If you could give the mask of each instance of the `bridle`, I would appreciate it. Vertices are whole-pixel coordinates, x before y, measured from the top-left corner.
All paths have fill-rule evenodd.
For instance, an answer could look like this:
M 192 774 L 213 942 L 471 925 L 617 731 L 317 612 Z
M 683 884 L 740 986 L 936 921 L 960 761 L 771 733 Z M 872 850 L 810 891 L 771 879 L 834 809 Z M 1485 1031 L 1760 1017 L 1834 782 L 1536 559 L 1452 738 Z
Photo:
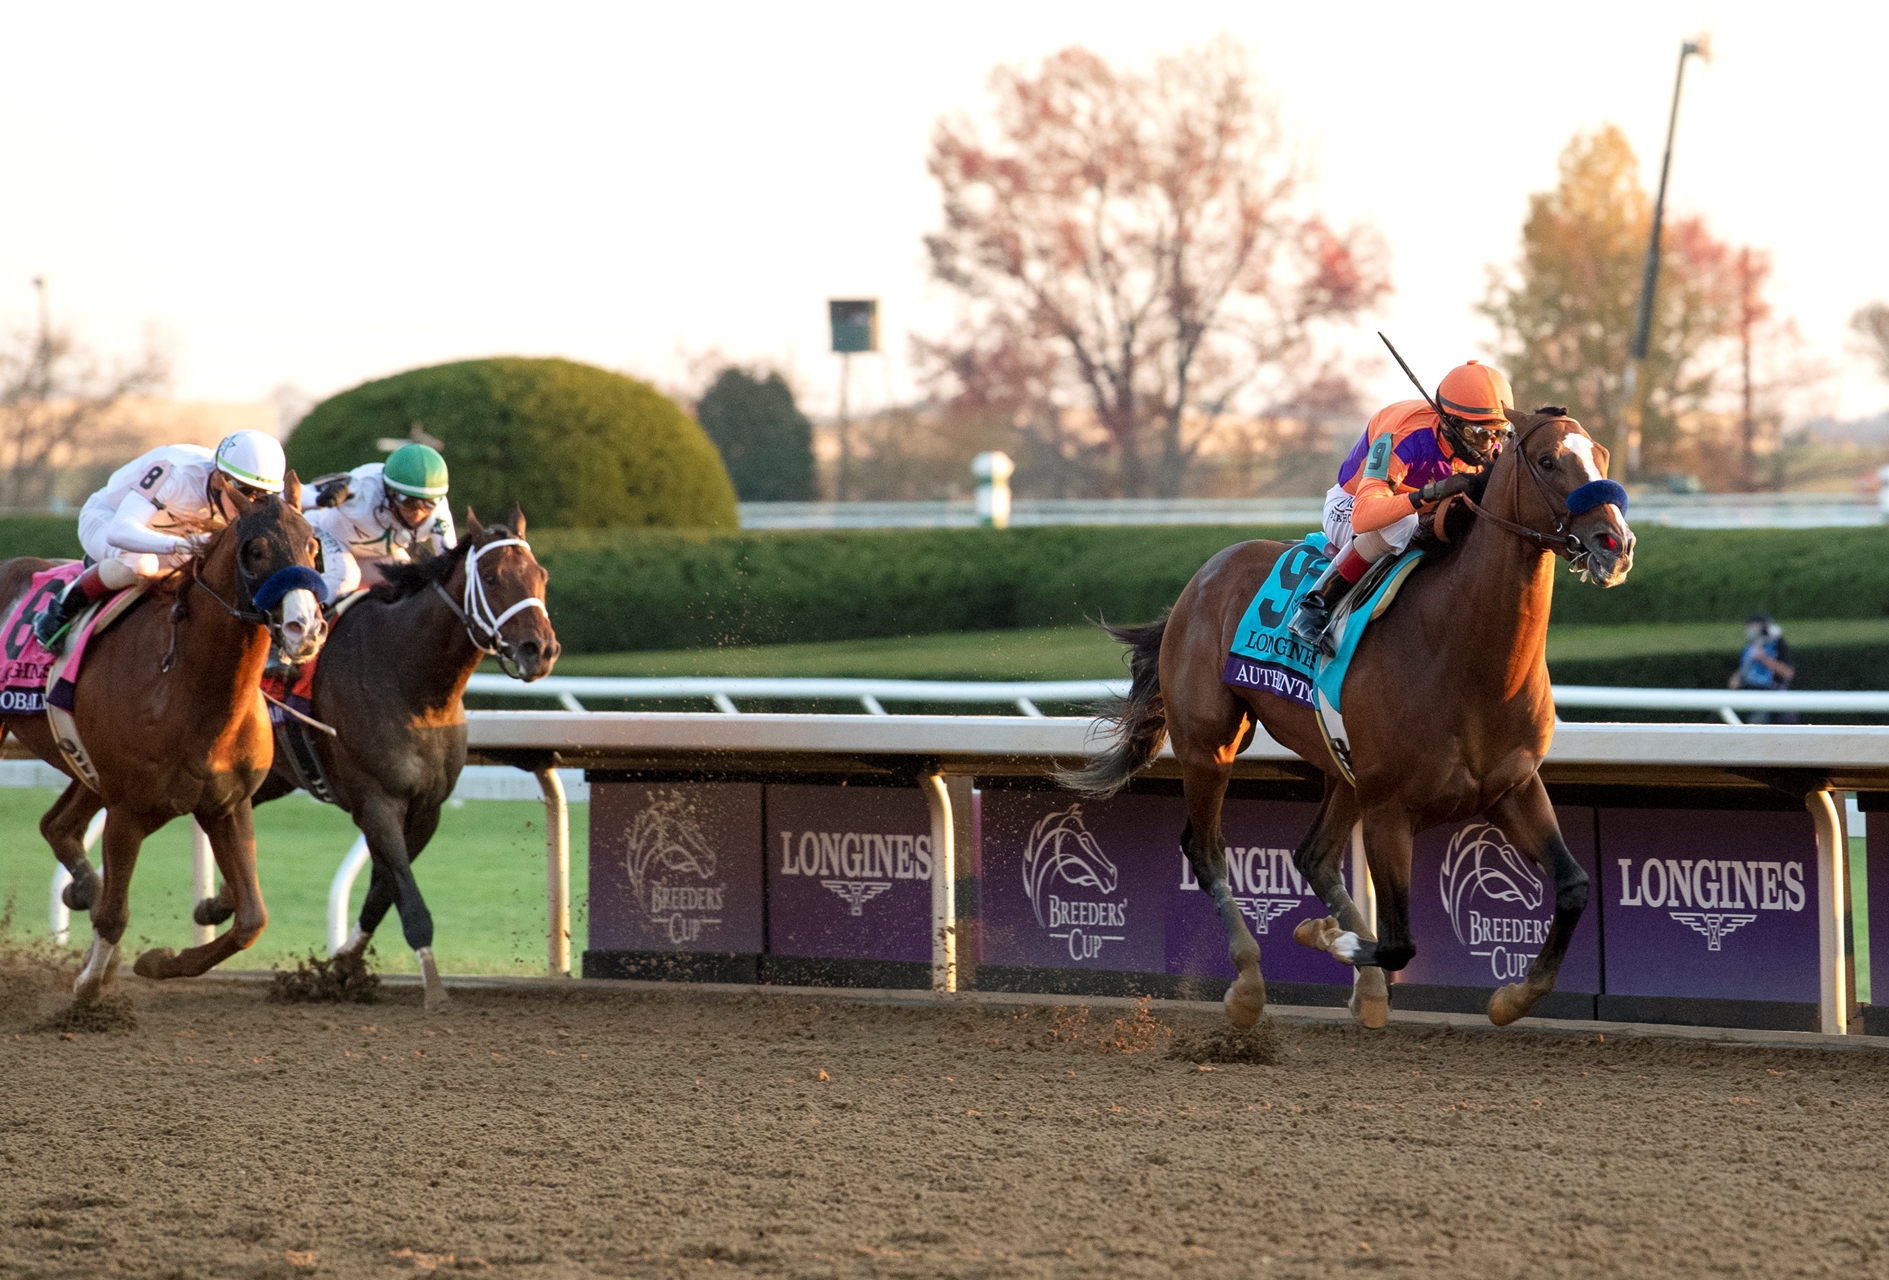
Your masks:
M 1477 517 L 1530 542 L 1540 551 L 1549 552 L 1568 560 L 1570 572 L 1588 576 L 1592 552 L 1569 527 L 1569 520 L 1600 505 L 1611 503 L 1625 511 L 1628 498 L 1623 488 L 1614 481 L 1602 479 L 1585 483 L 1563 498 L 1549 485 L 1527 452 L 1527 443 L 1536 431 L 1559 421 L 1574 421 L 1563 416 L 1541 418 L 1509 446 L 1519 453 L 1520 466 L 1551 511 L 1559 509 L 1552 532 L 1546 532 L 1489 513 L 1466 493 L 1458 495 Z M 1433 520 L 1433 529 L 1442 529 L 1448 499 Z
M 548 614 L 544 601 L 536 595 L 527 595 L 501 612 L 495 612 L 488 598 L 478 567 L 481 555 L 501 548 L 515 546 L 530 550 L 529 542 L 517 537 L 505 537 L 472 546 L 465 558 L 465 584 L 461 601 L 456 601 L 437 580 L 431 585 L 463 625 L 470 640 L 480 652 L 497 658 L 504 673 L 514 679 L 523 679 L 514 645 L 502 636 L 502 627 L 517 614 L 532 608 Z
M 234 567 L 239 598 L 248 597 L 247 608 L 227 601 L 202 578 L 202 569 L 212 549 L 208 547 L 188 561 L 188 575 L 172 602 L 172 642 L 160 669 L 167 674 L 175 662 L 176 623 L 187 614 L 186 598 L 192 586 L 203 591 L 237 622 L 268 628 L 274 650 L 281 655 L 287 653 L 283 619 L 273 617 L 276 608 L 292 590 L 307 589 L 322 603 L 327 595 L 327 585 L 313 568 L 293 564 L 275 570 L 260 580 L 243 565 L 239 547 Z M 310 626 L 318 641 L 325 636 L 327 622 L 318 609 Z M 218 535 L 235 537 L 239 522 L 229 522 Z

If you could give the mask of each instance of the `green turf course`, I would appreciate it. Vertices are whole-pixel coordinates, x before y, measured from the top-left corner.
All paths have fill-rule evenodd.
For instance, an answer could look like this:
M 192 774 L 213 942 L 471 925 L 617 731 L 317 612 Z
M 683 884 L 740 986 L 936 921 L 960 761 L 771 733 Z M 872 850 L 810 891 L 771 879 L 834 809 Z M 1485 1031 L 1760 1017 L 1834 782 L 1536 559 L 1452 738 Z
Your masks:
M 454 973 L 542 975 L 546 961 L 544 808 L 537 801 L 473 801 L 443 810 L 441 827 L 414 870 L 435 919 L 435 954 L 443 970 Z M 357 833 L 344 812 L 296 795 L 257 808 L 258 864 L 270 923 L 255 947 L 227 963 L 232 968 L 289 967 L 312 949 L 325 950 L 327 887 Z M 48 788 L 0 788 L 0 903 L 11 904 L 8 933 L 16 940 L 45 936 L 52 858 L 36 825 L 57 794 Z M 145 844 L 132 885 L 128 962 L 149 945 L 189 946 L 190 824 L 181 818 L 156 833 Z M 588 804 L 574 803 L 571 807 L 573 964 L 581 956 L 587 934 Z M 397 914 L 391 911 L 375 937 L 380 966 L 391 973 L 418 972 L 401 936 Z M 79 913 L 72 918 L 72 945 L 81 949 L 90 943 L 89 920 Z M 358 912 L 369 881 L 366 870 L 356 880 L 350 916 Z

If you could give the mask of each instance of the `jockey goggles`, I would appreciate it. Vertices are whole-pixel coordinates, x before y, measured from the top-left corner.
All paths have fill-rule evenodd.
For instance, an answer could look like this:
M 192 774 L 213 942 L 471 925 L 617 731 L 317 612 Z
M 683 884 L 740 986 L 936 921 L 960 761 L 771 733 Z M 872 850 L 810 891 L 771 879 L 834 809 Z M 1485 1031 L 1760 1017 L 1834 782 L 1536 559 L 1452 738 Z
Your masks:
M 1475 466 L 1487 466 L 1495 459 L 1512 431 L 1507 423 L 1482 423 L 1465 420 L 1444 412 L 1440 417 L 1444 433 L 1454 452 L 1465 461 Z
M 402 494 L 390 490 L 387 495 L 387 500 L 402 521 L 410 528 L 416 527 L 428 517 L 438 506 L 440 499 L 436 498 Z
M 268 490 L 245 482 L 234 477 L 226 471 L 219 471 L 227 488 L 245 501 L 253 503 L 275 495 Z

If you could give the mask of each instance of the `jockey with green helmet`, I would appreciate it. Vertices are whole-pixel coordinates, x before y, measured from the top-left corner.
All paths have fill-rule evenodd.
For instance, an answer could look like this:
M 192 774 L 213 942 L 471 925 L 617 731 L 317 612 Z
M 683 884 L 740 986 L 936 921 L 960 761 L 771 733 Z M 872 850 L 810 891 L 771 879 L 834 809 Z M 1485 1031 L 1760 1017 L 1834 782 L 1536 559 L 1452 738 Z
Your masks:
M 153 448 L 119 469 L 83 504 L 79 518 L 80 541 L 90 565 L 34 622 L 35 635 L 50 649 L 60 643 L 60 633 L 89 605 L 138 582 L 160 578 L 178 569 L 200 551 L 211 535 L 238 515 L 233 495 L 252 501 L 283 492 L 286 470 L 284 451 L 275 437 L 247 429 L 224 438 L 214 451 L 190 443 Z
M 447 464 L 434 448 L 413 442 L 399 448 L 383 463 L 368 463 L 338 475 L 322 478 L 304 489 L 304 512 L 323 547 L 323 575 L 333 600 L 380 579 L 373 566 L 386 561 L 405 563 L 410 559 L 409 548 L 417 542 L 425 542 L 436 555 L 456 546 L 456 532 L 446 499 L 449 483 Z

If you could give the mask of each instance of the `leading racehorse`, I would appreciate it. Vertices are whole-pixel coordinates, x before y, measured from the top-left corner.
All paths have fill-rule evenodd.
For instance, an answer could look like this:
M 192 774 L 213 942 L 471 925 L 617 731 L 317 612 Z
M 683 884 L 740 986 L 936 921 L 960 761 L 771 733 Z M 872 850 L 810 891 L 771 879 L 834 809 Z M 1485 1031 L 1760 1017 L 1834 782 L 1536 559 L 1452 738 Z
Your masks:
M 218 938 L 175 955 L 167 948 L 148 951 L 136 961 L 136 973 L 149 978 L 196 976 L 252 944 L 267 922 L 257 875 L 251 799 L 272 761 L 269 723 L 258 683 L 272 644 L 299 661 L 317 653 L 324 637 L 316 595 L 316 538 L 299 511 L 300 481 L 290 472 L 282 495 L 252 501 L 232 492 L 238 518 L 213 535 L 202 553 L 88 643 L 75 691 L 74 720 L 98 778 L 98 791 L 75 779 L 41 820 L 41 832 L 73 877 L 64 898 L 72 910 L 90 909 L 95 936 L 74 991 L 79 1000 L 92 999 L 118 966 L 118 945 L 127 927 L 129 882 L 144 838 L 179 815 L 192 814 L 207 835 L 235 908 L 235 925 Z M 0 717 L 0 734 L 9 731 L 41 759 L 71 773 L 44 714 Z M 0 610 L 10 608 L 49 561 L 22 557 L 0 564 Z M 102 882 L 85 858 L 82 833 L 98 809 L 105 808 Z
M 412 564 L 382 563 L 385 581 L 336 620 L 312 682 L 311 715 L 336 730 L 336 737 L 309 732 L 326 797 L 347 811 L 368 840 L 373 870 L 362 912 L 345 950 L 362 951 L 390 907 L 397 907 L 406 941 L 420 959 L 426 1008 L 442 1008 L 448 1000 L 431 952 L 434 925 L 410 865 L 428 845 L 465 763 L 468 743 L 462 691 L 483 656 L 494 653 L 507 671 L 528 683 L 550 673 L 561 651 L 543 604 L 548 577 L 524 538 L 526 518 L 515 505 L 507 522 L 484 527 L 469 510 L 467 534 L 453 551 Z M 258 804 L 290 793 L 304 784 L 285 750 L 255 797 Z M 196 908 L 199 923 L 221 922 L 234 903 L 227 893 Z
M 1413 837 L 1423 829 L 1484 814 L 1554 878 L 1555 906 L 1550 935 L 1522 981 L 1494 992 L 1488 1016 L 1500 1026 L 1519 1018 L 1550 990 L 1588 896 L 1588 877 L 1568 851 L 1537 770 L 1551 739 L 1555 715 L 1544 651 L 1557 553 L 1588 581 L 1609 588 L 1626 579 L 1635 541 L 1624 517 L 1624 493 L 1604 479 L 1608 455 L 1563 409 L 1549 408 L 1530 414 L 1509 413 L 1514 435 L 1492 466 L 1468 531 L 1434 549 L 1359 643 L 1341 692 L 1355 784 L 1346 780 L 1324 743 L 1314 710 L 1271 693 L 1225 685 L 1220 678 L 1242 614 L 1288 544 L 1256 540 L 1227 548 L 1200 568 L 1163 621 L 1110 631 L 1130 648 L 1131 692 L 1114 716 L 1114 745 L 1063 781 L 1093 796 L 1113 794 L 1170 740 L 1182 772 L 1188 821 L 1180 841 L 1200 884 L 1215 899 L 1238 975 L 1224 1000 L 1234 1025 L 1251 1026 L 1265 1007 L 1258 946 L 1229 890 L 1220 816 L 1235 759 L 1258 726 L 1324 773 L 1324 794 L 1311 830 L 1295 852 L 1295 863 L 1335 919 L 1302 925 L 1296 937 L 1360 967 L 1351 1010 L 1367 1026 L 1382 1026 L 1390 1009 L 1383 970 L 1401 970 L 1415 955 L 1408 912 Z M 1340 858 L 1358 821 L 1379 903 L 1377 939 L 1342 884 Z M 1444 537 L 1460 523 L 1441 511 Z

